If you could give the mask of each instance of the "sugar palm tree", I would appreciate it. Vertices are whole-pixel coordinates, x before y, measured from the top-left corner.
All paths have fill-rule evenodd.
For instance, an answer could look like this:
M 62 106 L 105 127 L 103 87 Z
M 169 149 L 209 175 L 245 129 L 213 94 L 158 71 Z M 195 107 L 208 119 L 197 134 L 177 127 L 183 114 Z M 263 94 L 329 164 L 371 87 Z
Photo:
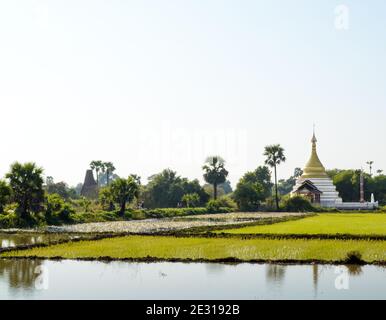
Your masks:
M 201 168 L 205 171 L 203 176 L 206 182 L 213 185 L 214 194 L 214 198 L 216 201 L 217 197 L 217 186 L 225 182 L 227 177 L 229 173 L 228 172 L 225 168 L 225 162 L 221 157 L 217 156 L 212 156 L 207 158 L 205 163 L 203 167 Z
M 105 162 L 103 168 L 103 169 L 106 174 L 106 177 L 107 187 L 110 183 L 110 177 L 116 169 L 113 164 L 112 162 Z
M 265 156 L 266 157 L 265 164 L 269 166 L 274 169 L 275 181 L 275 194 L 276 208 L 278 212 L 279 210 L 278 187 L 277 178 L 277 166 L 282 163 L 286 161 L 286 158 L 284 154 L 284 149 L 278 144 L 276 145 L 270 145 L 265 147 L 264 157 Z
M 96 172 L 96 178 L 97 184 L 99 187 L 99 172 L 103 170 L 104 166 L 103 162 L 99 160 L 93 160 L 95 161 L 91 161 L 90 166 L 91 169 Z
M 124 215 L 126 208 L 126 204 L 132 202 L 139 194 L 140 186 L 131 175 L 127 179 L 119 178 L 113 181 L 110 188 L 112 197 L 119 205 L 120 208 L 119 213 L 122 217 Z
M 370 175 L 371 177 L 372 173 L 372 169 L 374 162 L 375 161 L 369 161 L 365 163 L 369 165 Z

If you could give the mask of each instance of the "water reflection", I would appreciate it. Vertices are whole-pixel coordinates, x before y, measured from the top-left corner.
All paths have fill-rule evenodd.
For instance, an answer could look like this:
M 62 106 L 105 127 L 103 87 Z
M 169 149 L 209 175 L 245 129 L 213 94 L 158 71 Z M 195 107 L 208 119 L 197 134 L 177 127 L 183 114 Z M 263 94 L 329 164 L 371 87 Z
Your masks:
M 361 299 L 386 299 L 386 285 L 385 268 L 373 266 L 348 266 L 342 268 L 349 275 L 350 285 L 349 290 L 338 290 L 335 285 L 337 276 L 336 271 L 337 266 L 321 265 L 227 264 L 187 263 L 138 263 L 116 262 L 105 263 L 97 262 L 64 261 L 14 260 L 0 259 L 0 299 L 32 298 L 37 299 L 222 299 Z M 49 277 L 49 287 L 45 290 L 39 290 L 35 285 L 39 276 L 39 266 L 47 270 Z
M 273 282 L 277 284 L 277 285 L 281 285 L 285 279 L 286 267 L 285 265 L 280 265 L 270 264 L 266 266 L 266 280 L 269 282 Z
M 27 288 L 25 289 L 33 288 L 35 281 L 38 276 L 36 272 L 37 268 L 42 265 L 42 262 L 38 260 L 34 260 L 22 259 L 12 260 L 0 259 L 0 278 L 8 283 L 10 288 Z
M 60 234 L 56 233 L 49 234 L 27 233 L 0 233 L 0 249 L 25 245 L 31 245 L 43 243 L 47 243 L 48 244 L 62 240 L 68 240 L 76 238 L 79 238 L 79 235 L 73 234 Z M 81 237 L 92 237 L 90 236 L 84 235 Z
M 362 266 L 358 265 L 347 265 L 346 267 L 350 276 L 359 276 L 363 273 Z

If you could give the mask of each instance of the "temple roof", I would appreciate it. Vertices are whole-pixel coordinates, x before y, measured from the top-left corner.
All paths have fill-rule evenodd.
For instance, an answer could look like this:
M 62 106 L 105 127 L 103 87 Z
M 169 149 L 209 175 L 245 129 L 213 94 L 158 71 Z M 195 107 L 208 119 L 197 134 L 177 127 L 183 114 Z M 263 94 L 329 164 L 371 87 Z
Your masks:
M 296 192 L 300 192 L 304 189 L 306 189 L 311 192 L 315 194 L 322 194 L 323 192 L 318 189 L 310 180 L 306 180 L 294 191 Z
M 312 151 L 311 156 L 303 171 L 304 171 L 303 175 L 301 177 L 302 179 L 317 178 L 327 178 L 328 176 L 324 167 L 319 158 L 317 153 L 316 146 L 317 140 L 314 132 L 312 140 L 311 139 L 312 145 Z

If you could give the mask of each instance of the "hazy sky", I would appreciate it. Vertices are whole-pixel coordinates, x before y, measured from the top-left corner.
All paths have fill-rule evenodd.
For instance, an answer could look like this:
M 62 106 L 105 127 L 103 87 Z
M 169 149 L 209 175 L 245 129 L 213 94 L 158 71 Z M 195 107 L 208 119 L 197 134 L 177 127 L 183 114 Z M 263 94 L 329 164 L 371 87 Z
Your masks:
M 287 162 L 278 169 L 281 177 L 288 177 L 295 167 L 303 167 L 309 156 L 312 125 L 316 123 L 320 158 L 327 168 L 361 168 L 369 160 L 375 160 L 375 168 L 386 169 L 386 153 L 384 148 L 386 105 L 386 4 L 384 0 L 345 0 L 349 19 L 335 21 L 343 16 L 334 10 L 343 2 L 328 0 L 264 0 L 156 0 L 64 1 L 0 0 L 0 82 L 1 136 L 0 176 L 4 175 L 13 161 L 34 161 L 57 181 L 64 180 L 71 184 L 82 182 L 90 160 L 97 159 L 115 162 L 118 175 L 138 174 L 144 178 L 167 167 L 177 170 L 179 174 L 192 178 L 202 178 L 201 165 L 208 154 L 220 154 L 226 159 L 232 183 L 237 182 L 241 175 L 263 163 L 263 149 L 266 144 L 279 143 L 286 149 Z

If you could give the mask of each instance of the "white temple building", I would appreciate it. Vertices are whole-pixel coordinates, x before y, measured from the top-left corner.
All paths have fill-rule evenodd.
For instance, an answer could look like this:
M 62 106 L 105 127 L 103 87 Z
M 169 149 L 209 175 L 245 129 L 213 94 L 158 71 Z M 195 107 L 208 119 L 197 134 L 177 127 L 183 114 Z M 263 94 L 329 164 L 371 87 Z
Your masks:
M 314 204 L 319 205 L 322 207 L 352 210 L 359 210 L 374 209 L 378 207 L 378 202 L 375 202 L 373 198 L 371 202 L 357 202 L 353 203 L 343 202 L 332 180 L 328 175 L 318 156 L 316 148 L 317 140 L 314 133 L 311 141 L 312 143 L 312 151 L 311 156 L 303 171 L 303 175 L 297 179 L 297 181 L 292 192 L 293 195 L 301 195 L 307 197 Z

